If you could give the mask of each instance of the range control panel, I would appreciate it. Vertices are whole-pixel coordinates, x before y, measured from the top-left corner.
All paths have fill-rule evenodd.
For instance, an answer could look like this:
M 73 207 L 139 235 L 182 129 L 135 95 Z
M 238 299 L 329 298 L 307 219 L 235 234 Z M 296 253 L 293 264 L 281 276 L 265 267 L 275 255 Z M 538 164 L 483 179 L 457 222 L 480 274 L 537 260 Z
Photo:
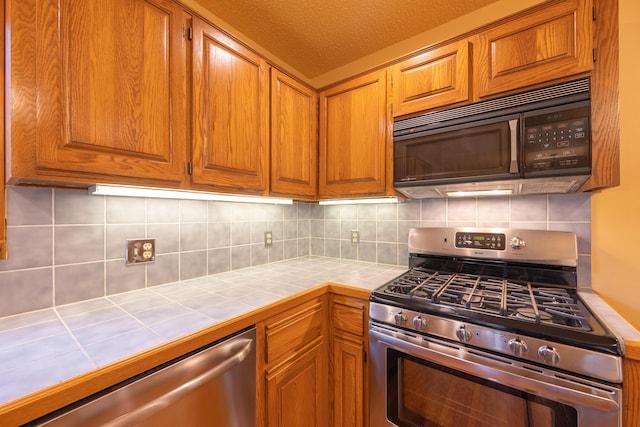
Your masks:
M 506 246 L 506 235 L 499 233 L 486 233 L 464 232 L 456 232 L 455 237 L 455 246 L 458 248 L 481 249 L 505 250 Z
M 574 168 L 590 168 L 590 151 L 591 146 L 590 113 L 589 107 L 584 106 L 565 110 L 547 111 L 539 111 L 539 115 L 525 117 L 524 141 L 525 163 L 525 169 L 530 172 Z

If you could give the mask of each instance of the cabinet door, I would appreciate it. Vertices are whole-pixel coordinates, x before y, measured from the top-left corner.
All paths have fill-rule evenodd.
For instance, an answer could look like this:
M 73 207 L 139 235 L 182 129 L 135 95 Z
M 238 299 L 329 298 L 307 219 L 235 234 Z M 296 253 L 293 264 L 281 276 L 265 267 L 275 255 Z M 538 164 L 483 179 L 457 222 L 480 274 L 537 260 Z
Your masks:
M 187 134 L 186 81 L 186 42 L 183 35 L 184 12 L 176 3 L 163 0 L 73 0 L 59 1 L 29 0 L 11 0 L 7 6 L 11 28 L 11 161 L 10 176 L 14 182 L 42 179 L 72 181 L 174 183 L 184 181 Z
M 268 191 L 269 76 L 267 61 L 215 28 L 198 19 L 194 19 L 193 62 L 193 165 L 192 182 L 197 185 L 202 184 L 208 188 L 264 194 Z
M 0 259 L 7 259 L 6 226 L 6 204 L 5 199 L 6 195 L 5 188 L 5 173 L 4 168 L 0 168 L 0 254 Z M 0 135 L 2 135 L 2 145 L 0 145 L 0 165 L 5 165 L 5 124 L 3 120 L 0 124 Z M 3 66 L 0 71 L 0 98 L 5 100 L 5 71 Z M 5 37 L 4 32 L 0 36 L 0 49 L 4 55 L 5 49 Z M 0 12 L 0 22 L 4 22 L 5 4 L 3 0 Z M 5 113 L 5 104 L 0 102 L 0 117 L 4 117 Z
M 428 51 L 396 64 L 391 67 L 393 112 L 394 117 L 445 106 L 470 100 L 470 75 L 471 67 L 469 51 L 469 41 L 465 40 Z
M 389 133 L 391 121 L 386 99 L 387 75 L 385 69 L 352 80 L 324 91 L 320 95 L 320 126 L 319 191 L 320 196 L 366 196 L 383 195 L 391 185 L 386 185 L 392 174 L 386 170 L 392 167 L 390 137 Z
M 333 294 L 331 300 L 332 352 L 330 367 L 330 372 L 332 400 L 334 405 L 333 422 L 334 426 L 354 427 L 367 425 L 367 415 L 368 406 L 366 401 L 368 382 L 365 359 L 365 351 L 367 339 L 367 323 L 368 301 L 340 295 Z
M 364 427 L 364 389 L 365 385 L 364 372 L 364 349 L 363 344 L 349 341 L 335 336 L 333 343 L 333 353 L 332 368 L 334 407 L 334 427 Z
M 479 98 L 548 81 L 590 71 L 592 67 L 592 47 L 593 43 L 592 0 L 567 0 L 543 8 L 479 34 L 474 52 L 476 84 Z
M 317 191 L 317 95 L 315 91 L 305 86 L 276 69 L 271 69 L 271 193 L 277 195 L 285 195 L 302 198 L 314 199 Z
M 267 427 L 285 427 L 298 426 L 321 427 L 329 425 L 329 408 L 327 388 L 326 348 L 322 341 L 319 341 L 307 351 L 295 357 L 285 365 L 273 372 L 267 374 L 266 386 L 267 398 Z

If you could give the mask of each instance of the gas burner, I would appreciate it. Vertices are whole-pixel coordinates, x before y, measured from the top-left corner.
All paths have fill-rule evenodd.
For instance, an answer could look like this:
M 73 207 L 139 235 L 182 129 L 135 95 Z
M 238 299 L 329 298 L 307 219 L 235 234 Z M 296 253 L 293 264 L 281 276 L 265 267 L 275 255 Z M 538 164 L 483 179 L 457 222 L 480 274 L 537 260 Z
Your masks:
M 536 315 L 536 311 L 532 308 L 526 308 L 518 308 L 516 311 L 515 317 L 535 321 L 548 322 L 552 320 L 552 315 L 548 313 L 544 312 L 538 312 Z
M 450 310 L 464 310 L 541 324 L 541 323 L 573 329 L 590 330 L 589 323 L 582 313 L 575 300 L 567 289 L 560 287 L 556 288 L 523 281 L 510 280 L 469 273 L 450 273 L 414 267 L 385 286 L 383 293 L 400 297 L 409 301 L 414 300 L 423 304 L 435 304 L 439 306 L 445 306 Z
M 462 301 L 467 308 L 472 307 L 484 307 L 484 292 L 481 290 L 477 292 L 468 292 L 464 293 L 462 297 Z

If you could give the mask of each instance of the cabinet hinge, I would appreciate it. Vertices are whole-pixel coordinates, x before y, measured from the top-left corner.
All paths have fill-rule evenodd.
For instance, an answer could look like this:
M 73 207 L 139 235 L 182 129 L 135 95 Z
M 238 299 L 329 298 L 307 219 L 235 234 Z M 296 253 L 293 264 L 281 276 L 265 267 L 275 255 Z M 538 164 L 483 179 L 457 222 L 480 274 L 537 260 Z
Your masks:
M 592 61 L 595 63 L 597 59 L 597 49 L 595 48 L 593 48 L 592 53 Z
M 592 20 L 595 21 L 596 21 L 596 8 L 594 5 L 592 8 Z
M 193 173 L 193 166 L 191 162 L 188 162 L 187 165 L 187 171 L 188 175 L 192 175 Z
M 188 29 L 183 23 L 183 38 L 185 38 L 190 41 L 193 40 L 193 29 L 192 27 L 188 27 Z
M 363 351 L 363 362 L 366 363 L 367 361 L 367 353 L 364 349 Z

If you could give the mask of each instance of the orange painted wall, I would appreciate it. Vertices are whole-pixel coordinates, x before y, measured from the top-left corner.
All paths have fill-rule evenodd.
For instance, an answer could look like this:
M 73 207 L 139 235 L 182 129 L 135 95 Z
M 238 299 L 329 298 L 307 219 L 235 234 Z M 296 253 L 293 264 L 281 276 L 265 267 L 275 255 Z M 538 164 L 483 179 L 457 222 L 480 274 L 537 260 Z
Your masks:
M 592 288 L 630 323 L 640 330 L 640 247 L 637 237 L 640 233 L 640 75 L 640 55 L 638 55 L 638 44 L 640 40 L 640 2 L 636 0 L 619 0 L 620 48 L 620 106 L 621 170 L 621 186 L 594 193 L 592 197 Z

